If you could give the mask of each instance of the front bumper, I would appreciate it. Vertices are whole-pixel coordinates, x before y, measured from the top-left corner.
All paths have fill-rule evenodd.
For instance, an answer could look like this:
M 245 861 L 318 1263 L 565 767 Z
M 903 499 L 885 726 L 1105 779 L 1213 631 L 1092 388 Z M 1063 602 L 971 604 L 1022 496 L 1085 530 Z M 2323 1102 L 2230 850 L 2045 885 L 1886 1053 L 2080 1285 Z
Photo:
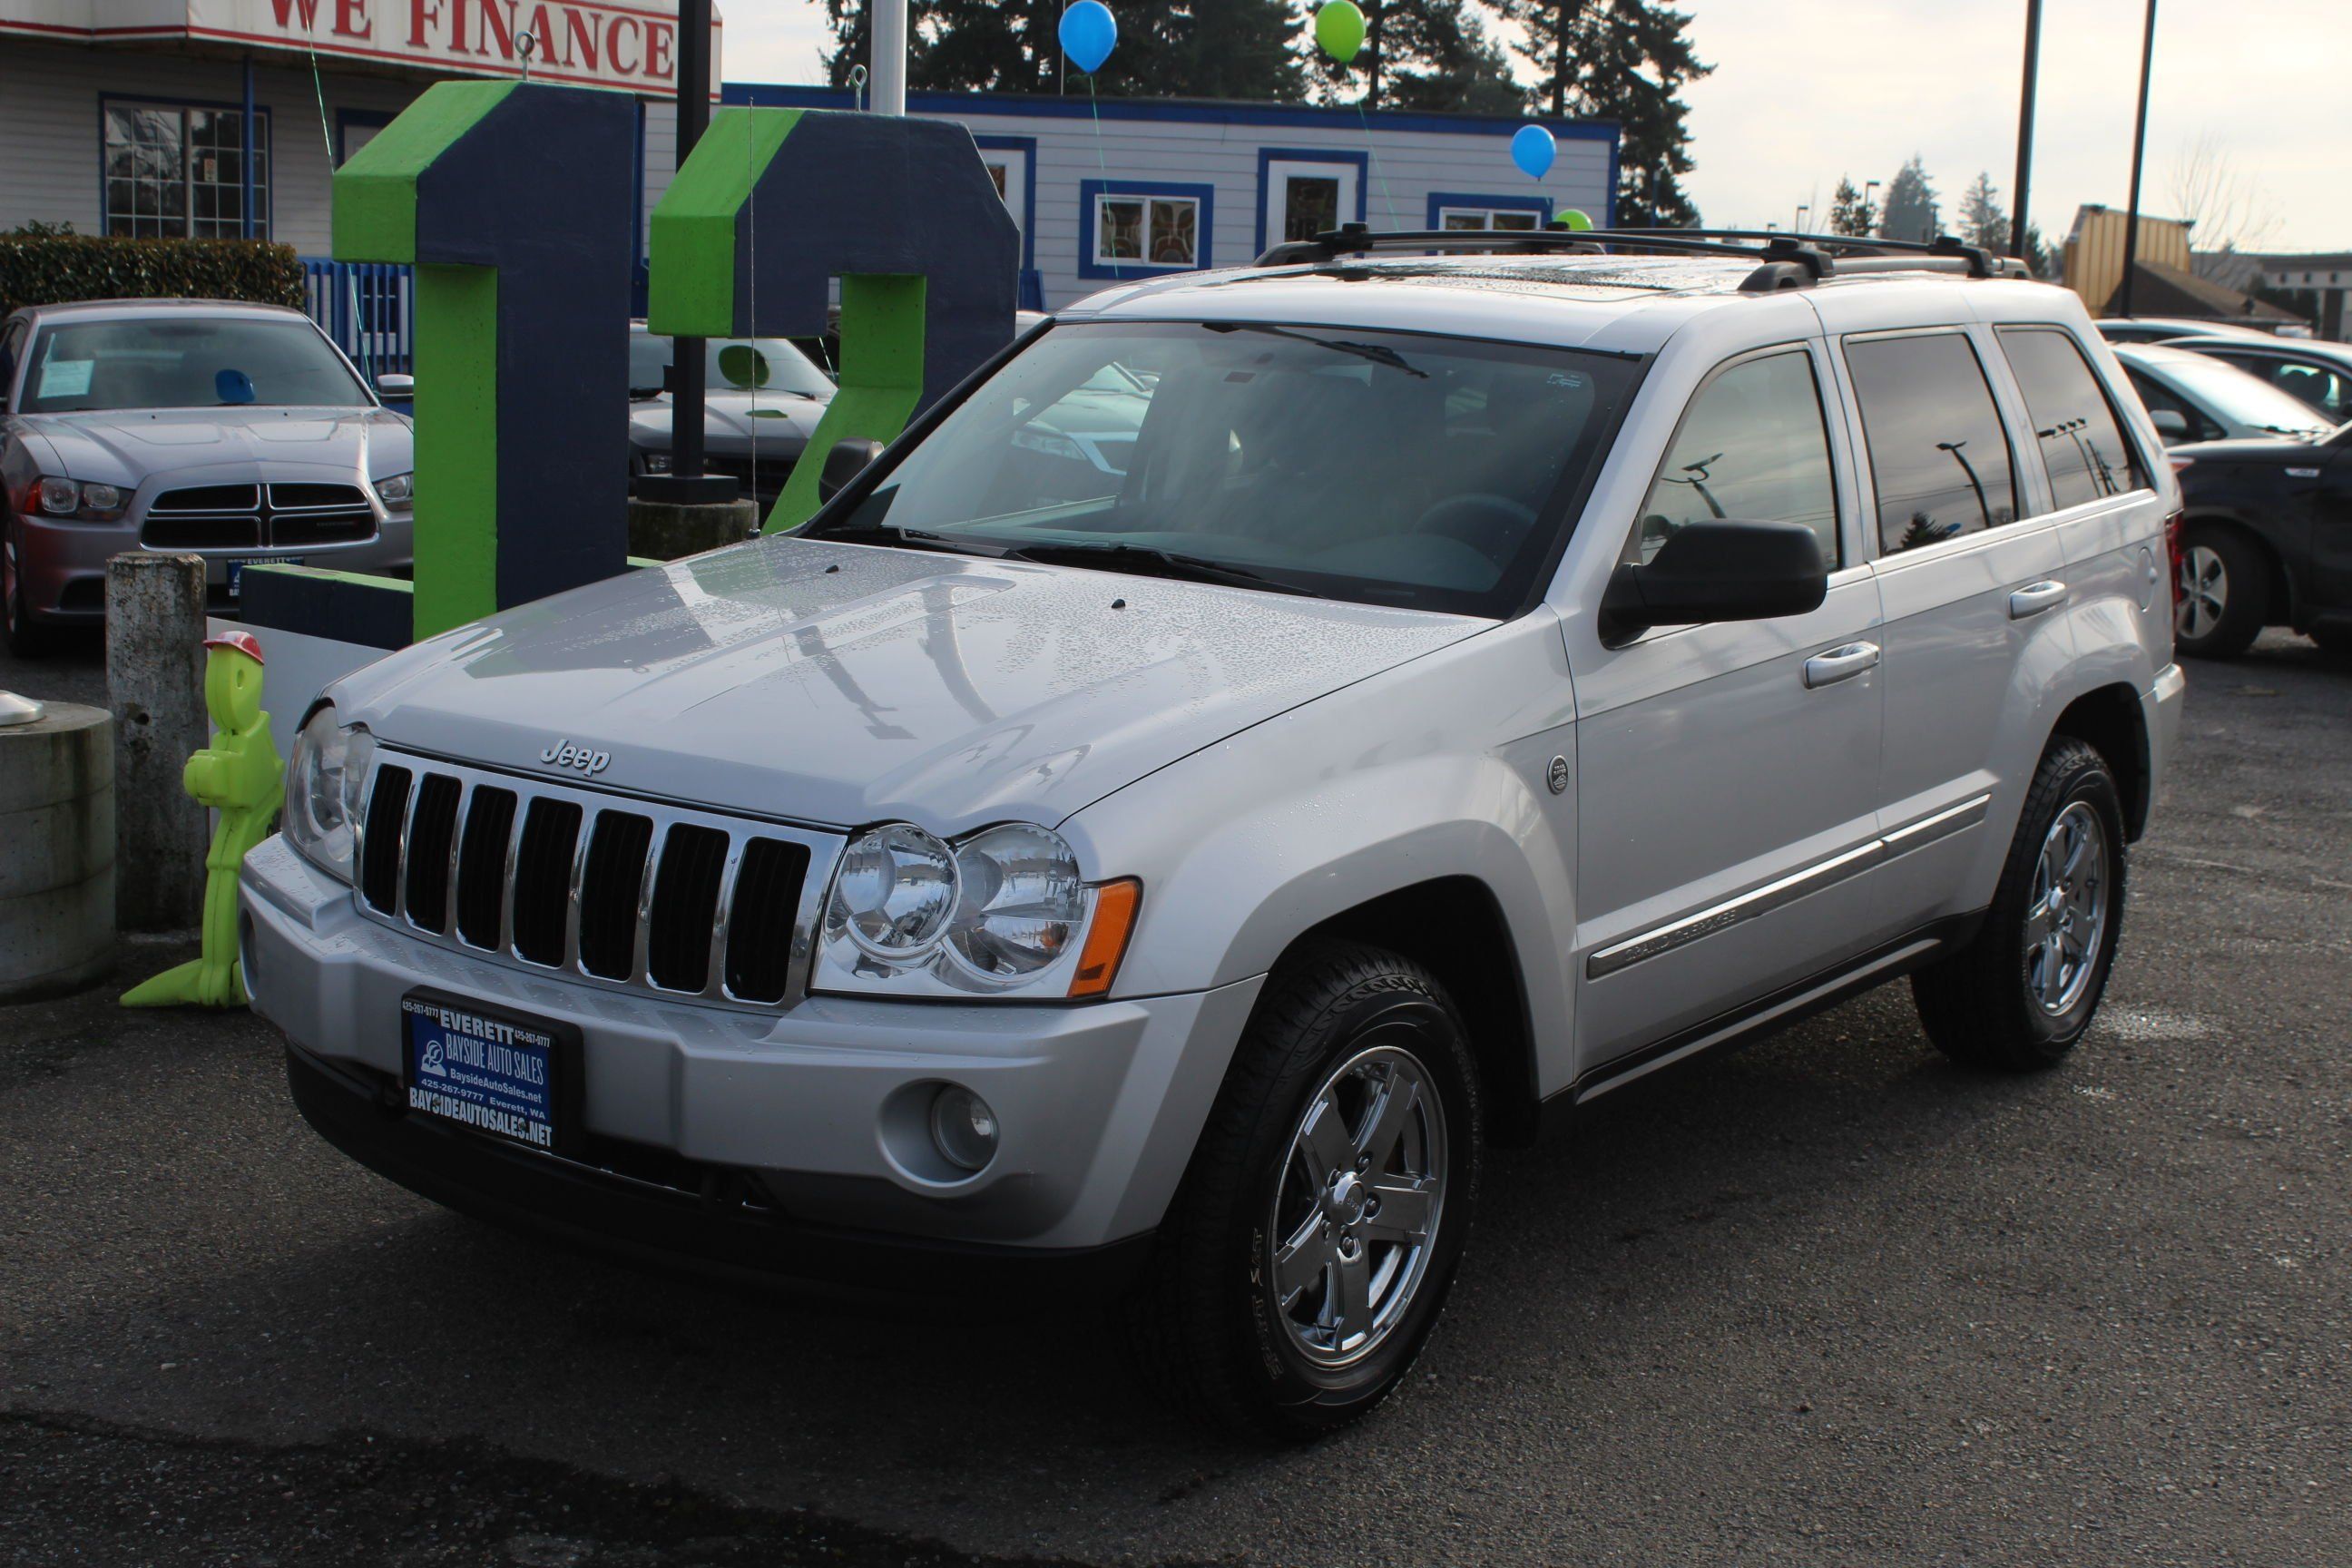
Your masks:
M 811 1236 L 875 1247 L 1052 1263 L 1149 1234 L 1167 1209 L 1260 984 L 1255 979 L 1206 992 L 1076 1005 L 955 1005 L 812 996 L 786 1012 L 740 1010 L 604 991 L 416 941 L 358 913 L 350 892 L 272 837 L 245 861 L 240 935 L 255 1008 L 289 1037 L 297 1103 L 321 1133 L 364 1163 L 430 1197 L 676 1256 L 804 1279 L 835 1274 Z M 515 1150 L 415 1119 L 399 1110 L 400 998 L 420 985 L 576 1027 L 582 1036 L 583 1158 L 576 1163 Z M 953 1183 L 930 1180 L 895 1152 L 908 1134 L 903 1109 L 948 1081 L 973 1089 L 995 1109 L 1002 1141 L 988 1169 Z
M 26 604 L 32 616 L 47 625 L 96 625 L 103 620 L 107 561 L 115 554 L 144 550 L 138 521 L 92 523 L 22 517 L 20 570 L 24 575 Z M 405 512 L 380 518 L 375 534 L 368 539 L 296 546 L 155 550 L 153 553 L 199 555 L 205 562 L 208 614 L 235 613 L 238 602 L 228 591 L 230 563 L 289 560 L 345 571 L 405 575 L 413 566 L 413 518 Z

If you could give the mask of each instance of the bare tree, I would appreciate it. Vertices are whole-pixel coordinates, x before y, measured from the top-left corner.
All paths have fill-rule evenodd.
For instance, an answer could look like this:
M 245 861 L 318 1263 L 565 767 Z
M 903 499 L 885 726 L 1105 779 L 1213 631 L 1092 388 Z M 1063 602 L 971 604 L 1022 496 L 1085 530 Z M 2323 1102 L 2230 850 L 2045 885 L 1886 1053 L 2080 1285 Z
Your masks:
M 2242 172 L 2214 132 L 2209 128 L 2183 144 L 2170 172 L 2168 193 L 2176 214 L 2189 224 L 2197 273 L 2235 285 L 2231 275 L 2243 270 L 2241 254 L 2265 248 L 2281 226 L 2282 219 L 2260 184 Z

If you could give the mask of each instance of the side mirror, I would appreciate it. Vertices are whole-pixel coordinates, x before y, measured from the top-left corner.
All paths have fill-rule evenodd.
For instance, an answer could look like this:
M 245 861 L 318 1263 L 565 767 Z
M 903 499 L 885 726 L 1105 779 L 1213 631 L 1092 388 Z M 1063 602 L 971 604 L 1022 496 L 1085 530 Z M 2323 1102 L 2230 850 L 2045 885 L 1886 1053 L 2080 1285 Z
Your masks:
M 829 500 L 880 455 L 884 444 L 870 439 L 845 438 L 837 441 L 824 458 L 818 484 L 820 500 Z
M 2150 411 L 2150 416 L 2154 427 L 2161 439 L 2168 445 L 2188 440 L 2190 435 L 2189 421 L 2179 410 L 2166 408 Z
M 414 396 L 415 381 L 413 375 L 396 373 L 383 373 L 375 377 L 375 388 L 381 397 L 408 399 Z
M 1654 626 L 1769 618 L 1803 614 L 1819 607 L 1826 596 L 1827 574 L 1814 531 L 1805 525 L 1782 522 L 1710 521 L 1689 523 L 1674 532 L 1647 564 L 1621 564 L 1612 577 L 1601 604 L 1600 631 L 1605 644 L 1617 647 Z

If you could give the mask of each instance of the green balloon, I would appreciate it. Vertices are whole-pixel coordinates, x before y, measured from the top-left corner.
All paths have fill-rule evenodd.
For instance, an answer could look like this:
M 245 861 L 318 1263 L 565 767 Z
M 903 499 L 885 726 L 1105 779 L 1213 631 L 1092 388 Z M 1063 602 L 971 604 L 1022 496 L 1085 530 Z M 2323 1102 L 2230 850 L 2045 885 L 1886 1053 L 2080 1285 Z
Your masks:
M 1590 216 L 1579 208 L 1562 208 L 1551 220 L 1550 226 L 1573 231 L 1587 231 L 1594 227 Z
M 1317 11 L 1314 27 L 1317 42 L 1326 54 L 1342 65 L 1349 63 L 1360 50 L 1366 34 L 1364 16 L 1352 0 L 1330 0 Z

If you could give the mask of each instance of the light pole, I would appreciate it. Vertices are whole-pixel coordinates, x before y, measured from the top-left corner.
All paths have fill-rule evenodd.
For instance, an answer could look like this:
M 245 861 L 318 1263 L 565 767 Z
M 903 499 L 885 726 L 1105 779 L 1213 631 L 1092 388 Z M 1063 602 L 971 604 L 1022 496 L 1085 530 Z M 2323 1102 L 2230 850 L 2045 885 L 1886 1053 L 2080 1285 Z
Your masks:
M 2038 58 L 2042 0 L 2027 0 L 2027 7 L 2011 248 L 2013 255 L 2031 263 L 2027 237 L 2034 121 L 2038 83 Z
M 2147 0 L 2128 205 L 2119 315 L 2127 318 L 2132 315 L 2146 135 L 2149 98 L 2157 0 Z
M 1810 204 L 1800 204 L 1796 208 L 1792 228 L 1799 233 L 1805 230 L 1807 215 L 1811 211 Z
M 1878 215 L 1873 194 L 1882 182 L 1866 179 L 1864 189 L 1864 234 L 1866 237 L 1878 225 Z
M 638 493 L 646 499 L 682 504 L 733 501 L 738 487 L 732 476 L 705 474 L 706 340 L 680 335 L 672 340 L 671 390 L 671 474 L 646 477 L 638 480 Z M 676 108 L 677 163 L 682 165 L 709 122 L 711 0 L 679 0 Z

